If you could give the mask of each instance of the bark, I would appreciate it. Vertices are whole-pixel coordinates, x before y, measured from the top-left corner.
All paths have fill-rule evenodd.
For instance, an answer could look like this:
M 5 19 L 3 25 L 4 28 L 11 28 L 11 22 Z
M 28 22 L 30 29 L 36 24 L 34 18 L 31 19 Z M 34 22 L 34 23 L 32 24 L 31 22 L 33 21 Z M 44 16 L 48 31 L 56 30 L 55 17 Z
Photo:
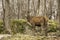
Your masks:
M 38 13 L 36 14 L 39 14 L 40 8 L 40 0 L 38 0 L 38 7 L 37 5 L 38 9 L 37 7 Z
M 10 33 L 11 33 L 10 23 L 10 19 L 8 18 L 10 18 L 10 14 L 9 9 L 10 11 L 9 4 L 9 0 L 2 0 L 3 10 L 3 21 L 5 29 Z
M 58 0 L 58 14 L 59 18 L 58 16 L 59 20 L 59 25 L 60 23 L 60 0 Z
M 20 0 L 17 0 L 18 12 L 18 20 L 20 17 Z

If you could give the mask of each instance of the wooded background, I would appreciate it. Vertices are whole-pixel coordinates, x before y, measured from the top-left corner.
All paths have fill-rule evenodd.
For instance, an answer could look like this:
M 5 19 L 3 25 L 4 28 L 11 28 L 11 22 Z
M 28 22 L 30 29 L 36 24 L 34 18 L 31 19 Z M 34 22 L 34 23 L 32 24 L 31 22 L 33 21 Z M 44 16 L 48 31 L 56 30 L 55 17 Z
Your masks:
M 2 4 L 2 9 L 0 17 L 0 19 L 2 19 L 4 23 L 4 27 L 8 29 L 7 30 L 11 31 L 10 26 L 10 20 L 13 19 L 22 19 L 20 18 L 25 19 L 26 19 L 27 14 L 28 15 L 33 16 L 47 16 L 48 18 L 58 22 L 60 25 L 60 0 L 1 0 Z
M 2 3 L 3 13 L 0 14 L 3 14 L 4 17 L 3 18 L 6 17 L 8 20 L 8 18 L 11 19 L 9 18 L 13 19 L 17 19 L 24 18 L 29 14 L 31 16 L 45 16 L 45 15 L 51 19 L 56 20 L 58 20 L 59 23 L 59 11 L 60 13 L 59 6 L 59 1 L 57 0 L 2 0 Z M 5 15 L 6 16 L 4 16 L 4 15 Z

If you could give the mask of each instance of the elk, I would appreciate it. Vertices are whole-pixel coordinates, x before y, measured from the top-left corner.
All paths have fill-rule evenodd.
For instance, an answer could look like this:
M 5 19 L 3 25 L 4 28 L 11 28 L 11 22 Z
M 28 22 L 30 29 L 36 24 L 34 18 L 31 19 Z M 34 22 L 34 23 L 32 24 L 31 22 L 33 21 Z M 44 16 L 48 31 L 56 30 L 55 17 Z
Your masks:
M 42 30 L 43 28 L 46 33 L 47 29 L 47 25 L 48 19 L 46 16 L 31 16 L 33 17 L 28 16 L 27 19 L 30 24 L 31 22 L 31 24 L 33 28 L 33 30 L 35 30 L 35 26 L 42 27 Z
M 48 18 L 43 16 L 33 16 L 31 17 L 27 17 L 27 21 L 30 23 L 32 24 L 30 25 L 38 26 L 42 26 L 42 25 L 46 26 L 48 21 Z

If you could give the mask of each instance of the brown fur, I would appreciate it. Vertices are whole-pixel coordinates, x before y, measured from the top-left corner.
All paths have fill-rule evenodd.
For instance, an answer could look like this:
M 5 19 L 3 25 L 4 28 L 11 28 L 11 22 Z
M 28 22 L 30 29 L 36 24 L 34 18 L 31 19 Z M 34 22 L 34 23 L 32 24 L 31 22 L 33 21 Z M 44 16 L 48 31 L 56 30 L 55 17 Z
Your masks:
M 31 17 L 28 19 L 28 23 L 29 22 L 33 25 L 38 26 L 42 26 L 42 25 L 46 26 L 47 25 L 47 21 L 48 21 L 47 17 L 42 16 L 38 16 L 36 17 Z

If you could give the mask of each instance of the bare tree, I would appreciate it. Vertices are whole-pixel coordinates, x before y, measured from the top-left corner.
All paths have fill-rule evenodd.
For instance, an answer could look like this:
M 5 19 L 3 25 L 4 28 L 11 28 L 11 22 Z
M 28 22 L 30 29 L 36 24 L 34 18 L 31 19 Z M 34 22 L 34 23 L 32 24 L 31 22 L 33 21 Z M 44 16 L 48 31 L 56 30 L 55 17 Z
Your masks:
M 18 20 L 20 17 L 20 0 L 17 0 L 18 12 Z
M 58 14 L 59 18 L 58 16 L 59 20 L 59 25 L 60 23 L 60 0 L 58 0 Z
M 3 12 L 3 20 L 4 26 L 9 33 L 11 33 L 10 22 L 10 10 L 9 12 L 10 9 L 9 4 L 9 0 L 2 0 Z
M 38 10 L 37 14 L 39 14 L 40 8 L 40 0 L 38 0 L 38 2 L 37 6 L 38 4 L 37 9 Z

